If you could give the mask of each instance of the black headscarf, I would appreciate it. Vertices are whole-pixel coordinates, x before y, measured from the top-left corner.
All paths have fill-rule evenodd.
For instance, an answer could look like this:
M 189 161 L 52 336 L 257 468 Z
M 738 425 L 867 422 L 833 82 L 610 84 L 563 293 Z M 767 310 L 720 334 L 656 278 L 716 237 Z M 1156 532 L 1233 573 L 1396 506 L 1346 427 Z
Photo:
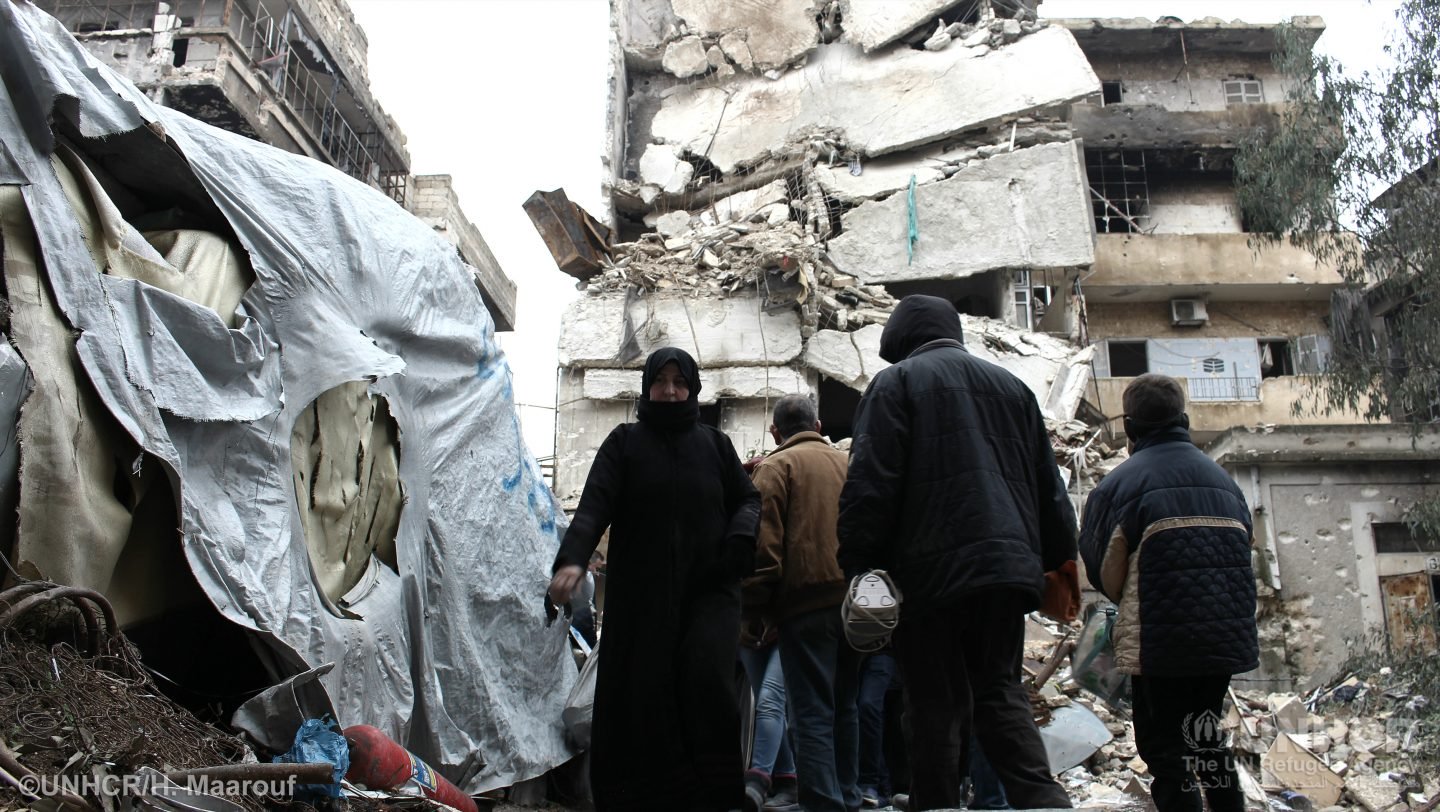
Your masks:
M 919 346 L 938 339 L 953 339 L 963 344 L 963 332 L 959 315 L 953 304 L 942 298 L 925 295 L 911 295 L 903 298 L 892 313 L 882 333 L 880 344 L 880 357 L 890 363 L 897 363 L 909 356 Z
M 641 394 L 637 407 L 637 414 L 639 421 L 659 430 L 673 431 L 695 425 L 699 418 L 698 395 L 701 388 L 697 364 L 687 352 L 675 347 L 663 347 L 652 352 L 647 359 L 642 376 Z M 689 389 L 688 400 L 681 402 L 654 402 L 649 399 L 649 389 L 661 369 L 669 362 L 675 362 L 688 383 Z

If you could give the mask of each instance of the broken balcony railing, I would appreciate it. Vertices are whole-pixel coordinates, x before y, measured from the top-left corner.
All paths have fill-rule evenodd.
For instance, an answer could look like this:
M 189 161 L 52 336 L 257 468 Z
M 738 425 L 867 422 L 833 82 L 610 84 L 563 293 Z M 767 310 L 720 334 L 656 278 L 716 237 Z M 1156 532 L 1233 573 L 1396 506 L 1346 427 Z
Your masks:
M 278 96 L 312 136 L 330 164 L 349 175 L 375 187 L 404 206 L 409 171 L 407 167 L 338 71 L 317 54 L 313 70 L 297 50 L 317 41 L 284 3 L 263 3 L 252 0 L 178 0 L 171 2 L 120 0 L 42 0 L 36 5 L 55 16 L 76 35 L 131 31 L 153 35 L 155 27 L 173 20 L 177 55 L 188 40 L 225 37 L 274 88 Z M 193 69 L 215 63 L 220 51 L 209 51 L 205 57 L 193 52 L 183 64 Z M 364 132 L 357 132 L 352 122 L 359 124 Z

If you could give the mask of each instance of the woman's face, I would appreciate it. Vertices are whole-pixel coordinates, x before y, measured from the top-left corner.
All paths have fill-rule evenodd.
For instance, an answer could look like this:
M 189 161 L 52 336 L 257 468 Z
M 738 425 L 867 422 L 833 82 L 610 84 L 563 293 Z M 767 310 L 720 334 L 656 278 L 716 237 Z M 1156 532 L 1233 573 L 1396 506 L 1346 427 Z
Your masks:
M 672 361 L 667 363 L 661 368 L 652 382 L 648 393 L 649 399 L 653 402 L 679 402 L 687 400 L 689 396 L 689 383 L 681 372 L 676 362 Z

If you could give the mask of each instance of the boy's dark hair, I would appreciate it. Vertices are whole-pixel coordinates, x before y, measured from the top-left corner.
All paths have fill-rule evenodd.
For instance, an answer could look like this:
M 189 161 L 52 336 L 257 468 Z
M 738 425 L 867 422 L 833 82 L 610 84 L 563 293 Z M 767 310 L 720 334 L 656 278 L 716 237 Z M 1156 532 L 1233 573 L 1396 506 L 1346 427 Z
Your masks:
M 786 439 L 801 432 L 812 430 L 818 418 L 816 405 L 807 395 L 794 394 L 783 397 L 777 402 L 773 412 L 773 424 L 782 437 Z
M 1184 413 L 1185 405 L 1183 389 L 1174 378 L 1162 374 L 1148 373 L 1134 379 L 1124 390 L 1122 401 L 1125 417 L 1141 428 L 1159 428 L 1176 422 Z

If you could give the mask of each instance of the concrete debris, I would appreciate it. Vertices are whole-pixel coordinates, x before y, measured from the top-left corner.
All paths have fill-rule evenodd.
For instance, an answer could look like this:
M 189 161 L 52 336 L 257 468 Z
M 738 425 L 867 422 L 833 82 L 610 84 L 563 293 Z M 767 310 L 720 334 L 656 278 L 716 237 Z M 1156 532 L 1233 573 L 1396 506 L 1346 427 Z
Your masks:
M 668 194 L 676 194 L 681 193 L 690 182 L 694 174 L 694 165 L 681 159 L 675 147 L 663 144 L 651 144 L 646 147 L 639 164 L 640 176 L 643 183 L 659 187 Z
M 721 37 L 718 42 L 718 46 L 728 58 L 732 62 L 743 71 L 751 71 L 754 67 L 754 60 L 744 33 L 733 31 Z
M 942 21 L 933 35 L 923 43 L 924 50 L 931 51 L 938 51 L 943 50 L 949 46 L 953 38 Z
M 816 0 L 771 0 L 765 3 L 737 3 L 732 0 L 670 0 L 674 12 L 685 21 L 693 32 L 708 39 L 722 37 L 738 31 L 745 32 L 749 51 L 755 67 L 761 70 L 785 67 L 812 50 L 820 42 L 816 18 L 818 10 Z
M 896 152 L 997 123 L 1003 118 L 1073 102 L 1098 92 L 1099 81 L 1069 31 L 1049 26 L 979 59 L 968 49 L 953 48 L 937 53 L 904 49 L 874 60 L 843 44 L 820 47 L 803 69 L 782 74 L 775 82 L 742 77 L 724 87 L 689 85 L 662 99 L 648 127 L 648 136 L 705 155 L 724 174 L 763 163 L 772 154 L 782 153 L 799 134 L 823 128 L 841 131 L 854 150 L 869 156 Z M 753 53 L 757 47 L 753 31 L 747 43 Z M 642 136 L 647 128 L 638 120 Z
M 711 66 L 707 56 L 707 49 L 699 37 L 691 36 L 669 43 L 666 47 L 662 61 L 662 65 L 666 71 L 680 78 L 684 78 L 701 75 L 707 72 Z
M 843 41 L 860 45 L 867 53 L 895 41 L 959 4 L 960 0 L 841 0 L 841 11 L 845 30 Z

